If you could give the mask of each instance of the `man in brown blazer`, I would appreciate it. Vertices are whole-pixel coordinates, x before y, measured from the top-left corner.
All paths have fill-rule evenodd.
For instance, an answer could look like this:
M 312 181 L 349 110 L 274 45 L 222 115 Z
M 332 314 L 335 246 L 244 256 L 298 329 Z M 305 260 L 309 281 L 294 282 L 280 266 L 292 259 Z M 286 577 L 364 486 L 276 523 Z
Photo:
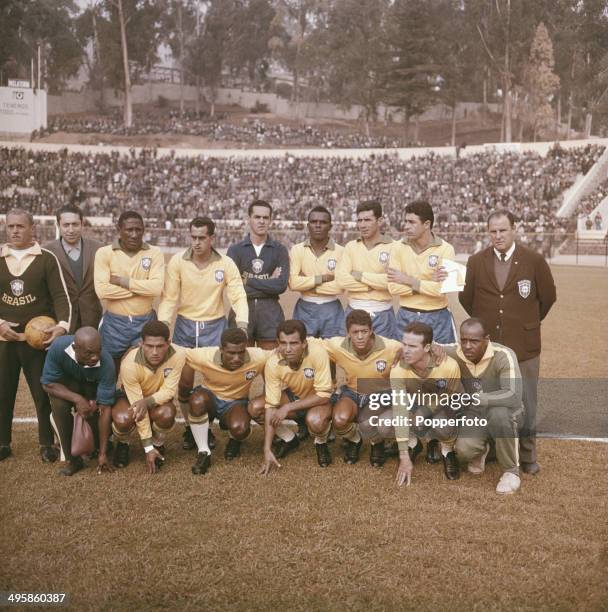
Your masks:
M 492 246 L 469 257 L 464 290 L 459 295 L 460 302 L 469 315 L 483 320 L 490 332 L 491 340 L 511 348 L 517 354 L 523 382 L 523 401 L 526 415 L 520 435 L 520 461 L 522 471 L 535 475 L 540 469 L 536 459 L 536 434 L 535 430 L 538 382 L 541 346 L 541 321 L 545 318 L 556 299 L 556 289 L 550 269 L 544 258 L 534 251 L 515 242 L 516 231 L 514 214 L 505 210 L 500 210 L 492 213 L 488 219 L 488 228 Z
M 102 315 L 102 307 L 94 287 L 94 273 L 93 269 L 95 254 L 102 244 L 94 240 L 82 237 L 84 217 L 82 211 L 76 205 L 66 205 L 57 211 L 56 215 L 60 233 L 60 238 L 45 245 L 45 247 L 56 255 L 62 268 L 72 307 L 72 319 L 69 334 L 74 334 L 80 327 L 89 326 L 97 328 Z

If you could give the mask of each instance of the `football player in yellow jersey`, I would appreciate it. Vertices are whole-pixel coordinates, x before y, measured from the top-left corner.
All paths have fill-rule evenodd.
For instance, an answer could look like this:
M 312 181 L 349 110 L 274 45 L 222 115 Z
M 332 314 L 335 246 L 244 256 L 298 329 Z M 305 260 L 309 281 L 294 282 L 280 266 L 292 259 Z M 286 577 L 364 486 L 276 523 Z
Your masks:
M 458 363 L 453 359 L 448 357 L 439 363 L 432 350 L 433 330 L 429 325 L 421 322 L 412 322 L 405 328 L 400 363 L 393 368 L 390 377 L 394 397 L 401 392 L 407 393 L 407 416 L 404 407 L 405 396 L 402 395 L 398 402 L 394 402 L 392 413 L 401 419 L 405 418 L 414 419 L 412 426 L 400 425 L 397 429 L 396 438 L 399 443 L 400 464 L 397 476 L 398 484 L 409 484 L 411 478 L 412 466 L 417 456 L 422 450 L 421 438 L 438 440 L 441 448 L 441 456 L 446 477 L 453 481 L 460 477 L 460 467 L 454 448 L 459 429 L 456 423 L 450 424 L 449 420 L 455 420 L 453 406 L 460 408 L 460 403 L 452 402 L 463 390 Z
M 279 347 L 267 361 L 265 369 L 265 418 L 264 460 L 259 474 L 267 475 L 273 466 L 280 467 L 278 460 L 299 445 L 299 441 L 295 433 L 282 423 L 286 419 L 294 419 L 300 414 L 305 413 L 306 423 L 314 439 L 318 463 L 322 467 L 326 467 L 332 462 L 327 440 L 331 426 L 331 408 L 330 399 L 332 387 L 329 358 L 325 349 L 319 344 L 308 343 L 304 323 L 296 320 L 287 320 L 278 325 L 277 332 Z M 273 445 L 275 432 L 279 440 Z
M 189 401 L 189 410 L 187 416 L 198 450 L 197 460 L 192 469 L 193 474 L 205 474 L 211 464 L 211 451 L 207 441 L 209 422 L 214 416 L 219 419 L 220 427 L 228 431 L 230 436 L 224 452 L 225 460 L 231 460 L 239 456 L 241 443 L 250 433 L 250 424 L 252 419 L 261 423 L 264 416 L 264 395 L 249 400 L 250 388 L 256 376 L 263 373 L 265 365 L 272 352 L 259 348 L 247 346 L 248 338 L 244 330 L 236 328 L 226 329 L 222 334 L 219 347 L 210 347 L 190 349 L 186 351 L 187 364 L 196 371 L 202 372 L 204 378 L 203 385 L 194 389 Z
M 342 437 L 342 444 L 345 452 L 344 461 L 348 464 L 357 463 L 362 442 L 361 432 L 371 440 L 370 462 L 373 467 L 381 467 L 385 462 L 384 439 L 377 428 L 370 426 L 369 417 L 373 414 L 369 408 L 370 394 L 380 396 L 391 393 L 389 379 L 391 367 L 401 350 L 401 343 L 395 340 L 384 338 L 374 333 L 370 314 L 363 310 L 356 309 L 351 311 L 346 318 L 347 338 L 336 337 L 322 341 L 329 354 L 331 360 L 342 368 L 346 375 L 346 383 L 339 392 L 332 397 L 334 403 L 332 415 L 333 423 L 336 433 Z
M 170 331 L 165 323 L 158 321 L 149 321 L 142 329 L 142 344 L 125 355 L 121 363 L 120 376 L 122 382 L 123 392 L 117 394 L 118 399 L 112 410 L 112 427 L 116 446 L 114 452 L 113 462 L 116 467 L 125 467 L 129 461 L 129 448 L 128 441 L 130 433 L 137 427 L 146 455 L 146 461 L 150 473 L 155 473 L 164 461 L 164 444 L 165 434 L 174 426 L 176 410 L 172 400 L 177 397 L 178 383 L 185 360 L 185 350 L 170 344 Z

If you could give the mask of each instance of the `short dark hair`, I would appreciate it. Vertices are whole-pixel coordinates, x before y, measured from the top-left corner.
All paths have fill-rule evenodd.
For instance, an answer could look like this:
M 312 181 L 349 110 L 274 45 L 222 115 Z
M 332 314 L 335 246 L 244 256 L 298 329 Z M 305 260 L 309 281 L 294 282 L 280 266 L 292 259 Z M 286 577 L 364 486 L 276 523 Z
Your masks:
M 301 321 L 293 319 L 289 320 L 286 320 L 279 324 L 277 328 L 277 340 L 281 332 L 287 335 L 290 335 L 297 332 L 301 341 L 303 342 L 306 340 L 307 334 L 305 326 Z
M 150 321 L 143 326 L 141 335 L 143 341 L 146 337 L 163 337 L 168 343 L 170 338 L 170 330 L 167 324 L 161 321 L 156 320 L 154 321 Z
M 363 325 L 369 327 L 371 330 L 373 326 L 371 316 L 367 311 L 360 309 L 355 309 L 350 311 L 346 318 L 346 329 L 349 330 L 352 325 Z
M 465 320 L 461 323 L 461 329 L 464 327 L 468 327 L 476 325 L 480 326 L 482 329 L 484 337 L 488 336 L 489 332 L 486 324 L 484 320 L 480 318 L 476 317 L 472 317 Z
M 419 217 L 422 222 L 430 221 L 430 227 L 432 228 L 434 224 L 434 215 L 433 210 L 429 202 L 424 200 L 415 200 L 407 205 L 405 209 L 405 214 L 414 214 Z
M 34 216 L 28 211 L 20 208 L 14 208 L 6 212 L 5 219 L 8 219 L 8 216 L 24 216 L 28 219 L 30 226 L 33 226 L 35 222 Z
M 490 222 L 493 218 L 502 217 L 507 217 L 509 221 L 511 227 L 513 227 L 517 221 L 517 219 L 514 214 L 510 211 L 506 209 L 501 209 L 493 211 L 489 214 L 487 221 L 488 227 Z
M 382 206 L 378 200 L 367 200 L 359 203 L 356 208 L 356 214 L 359 214 L 360 212 L 371 211 L 373 212 L 376 219 L 382 217 Z
M 200 228 L 205 227 L 207 228 L 207 232 L 209 236 L 213 236 L 215 231 L 215 223 L 208 217 L 194 217 L 190 222 L 189 227 L 190 231 L 193 227 Z
M 424 337 L 423 338 L 423 344 L 426 345 L 432 343 L 433 339 L 433 330 L 431 326 L 420 321 L 415 321 L 408 324 L 404 329 L 404 333 L 410 333 Z
M 265 201 L 260 199 L 256 199 L 249 205 L 248 210 L 248 215 L 251 216 L 253 209 L 256 206 L 261 207 L 265 207 L 270 211 L 270 215 L 272 218 L 273 211 L 272 207 L 269 203 Z
M 73 204 L 68 204 L 63 206 L 57 210 L 56 215 L 57 223 L 60 223 L 60 219 L 62 214 L 77 214 L 82 222 L 84 220 L 84 216 L 82 210 L 77 206 Z
M 307 217 L 307 220 L 310 221 L 310 218 L 311 214 L 317 212 L 327 214 L 331 224 L 332 218 L 330 211 L 326 208 L 327 207 L 321 205 L 317 205 L 310 210 Z
M 117 224 L 121 228 L 125 221 L 132 218 L 140 220 L 144 225 L 144 221 L 142 215 L 136 211 L 132 210 L 126 210 L 119 216 Z
M 221 335 L 220 342 L 220 346 L 224 347 L 228 344 L 238 344 L 247 343 L 248 337 L 246 333 L 243 329 L 239 328 L 228 328 L 223 331 Z

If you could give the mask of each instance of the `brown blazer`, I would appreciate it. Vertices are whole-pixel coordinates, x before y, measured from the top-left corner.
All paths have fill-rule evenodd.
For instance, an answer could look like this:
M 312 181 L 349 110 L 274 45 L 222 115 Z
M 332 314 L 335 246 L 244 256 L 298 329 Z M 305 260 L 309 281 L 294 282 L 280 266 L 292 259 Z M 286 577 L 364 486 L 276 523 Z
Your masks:
M 494 271 L 494 262 L 495 256 L 492 246 L 468 258 L 465 287 L 459 296 L 460 302 L 470 316 L 481 318 L 489 328 L 491 339 L 512 349 L 520 362 L 539 356 L 541 349 L 540 323 L 548 313 L 556 299 L 556 287 L 549 267 L 543 256 L 528 248 L 517 243 L 511 258 L 511 266 L 507 280 L 501 292 L 498 287 Z
M 83 279 L 82 286 L 78 287 L 68 260 L 68 257 L 59 239 L 48 243 L 44 246 L 56 255 L 60 263 L 72 305 L 72 321 L 69 334 L 73 334 L 80 327 L 87 326 L 98 327 L 102 314 L 102 307 L 100 301 L 95 292 L 94 283 L 94 261 L 96 251 L 103 245 L 99 242 L 88 238 L 83 238 Z

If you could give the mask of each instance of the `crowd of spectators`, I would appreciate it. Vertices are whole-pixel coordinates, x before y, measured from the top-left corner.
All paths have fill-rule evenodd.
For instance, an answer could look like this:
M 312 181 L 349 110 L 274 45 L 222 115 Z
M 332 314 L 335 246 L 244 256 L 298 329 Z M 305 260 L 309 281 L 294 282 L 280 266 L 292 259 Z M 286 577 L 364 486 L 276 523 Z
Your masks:
M 584 197 L 579 203 L 577 210 L 577 215 L 579 216 L 588 217 L 607 196 L 608 198 L 608 177 L 595 188 L 593 192 Z
M 135 115 L 133 127 L 128 128 L 124 127 L 122 118 L 113 115 L 77 118 L 78 117 L 60 116 L 52 118 L 46 131 L 41 131 L 37 135 L 41 137 L 48 133 L 65 132 L 92 134 L 105 134 L 125 136 L 171 134 L 202 136 L 212 141 L 227 142 L 256 147 L 267 146 L 282 146 L 286 147 L 303 146 L 326 148 L 391 148 L 407 146 L 400 139 L 384 136 L 368 136 L 359 132 L 343 132 L 318 128 L 311 125 L 297 126 L 265 122 L 258 119 L 246 118 L 239 124 L 226 121 L 223 115 L 212 118 L 208 116 L 199 116 L 191 110 L 182 115 L 172 110 L 169 114 L 157 114 Z M 409 147 L 415 143 L 406 143 Z
M 482 233 L 489 210 L 508 207 L 521 219 L 520 230 L 534 234 L 566 232 L 573 220 L 556 218 L 555 212 L 561 203 L 561 194 L 601 155 L 602 147 L 589 146 L 582 148 L 557 150 L 544 157 L 537 154 L 491 151 L 462 156 L 458 159 L 428 154 L 403 161 L 391 153 L 364 158 L 336 157 L 204 157 L 157 156 L 157 150 L 143 150 L 122 155 L 115 151 L 96 153 L 32 151 L 20 148 L 0 148 L 0 214 L 15 206 L 21 206 L 38 215 L 51 215 L 63 204 L 70 202 L 79 204 L 87 216 L 106 216 L 115 219 L 126 209 L 138 209 L 148 220 L 148 227 L 160 236 L 187 227 L 187 220 L 202 213 L 228 224 L 227 230 L 241 233 L 248 203 L 256 198 L 266 199 L 274 206 L 279 231 L 291 232 L 295 239 L 304 234 L 306 213 L 315 205 L 321 203 L 332 209 L 336 236 L 343 241 L 354 233 L 355 205 L 362 200 L 377 198 L 383 203 L 388 231 L 397 235 L 401 228 L 404 204 L 416 198 L 428 198 L 435 210 L 437 232 L 444 236 L 454 232 L 468 233 L 474 242 L 477 231 Z

